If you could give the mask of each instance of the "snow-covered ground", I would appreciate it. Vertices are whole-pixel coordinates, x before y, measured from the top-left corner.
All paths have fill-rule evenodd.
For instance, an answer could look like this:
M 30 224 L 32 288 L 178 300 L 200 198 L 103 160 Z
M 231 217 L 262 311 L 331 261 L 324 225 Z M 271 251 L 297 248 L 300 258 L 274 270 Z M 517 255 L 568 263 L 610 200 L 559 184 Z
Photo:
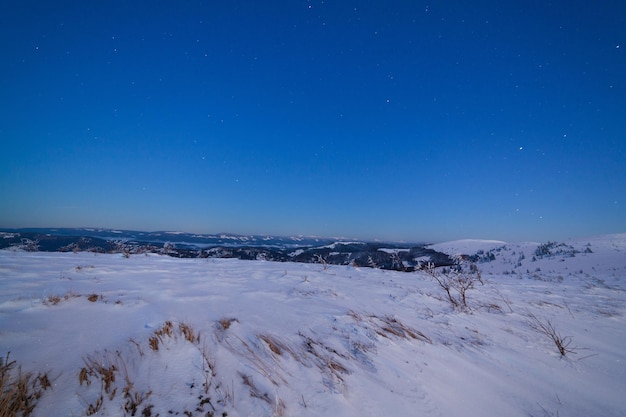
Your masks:
M 0 355 L 17 361 L 24 371 L 47 372 L 53 384 L 40 399 L 33 415 L 42 416 L 120 415 L 257 416 L 626 416 L 626 234 L 575 240 L 561 245 L 519 244 L 491 241 L 461 241 L 437 245 L 436 249 L 452 254 L 476 255 L 484 282 L 467 291 L 469 309 L 453 309 L 442 288 L 426 272 L 406 273 L 340 266 L 217 259 L 182 259 L 153 255 L 122 256 L 87 253 L 36 253 L 0 251 Z M 551 324 L 567 347 L 566 356 L 561 356 L 553 339 L 537 329 L 537 323 Z

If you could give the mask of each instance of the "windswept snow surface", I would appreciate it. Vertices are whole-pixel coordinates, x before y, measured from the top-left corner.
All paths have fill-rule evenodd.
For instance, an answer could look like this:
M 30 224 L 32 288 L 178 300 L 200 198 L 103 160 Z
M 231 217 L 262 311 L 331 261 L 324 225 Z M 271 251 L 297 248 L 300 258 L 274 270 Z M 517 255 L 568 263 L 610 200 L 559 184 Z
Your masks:
M 139 415 L 318 416 L 626 416 L 626 282 L 626 235 L 613 235 L 565 243 L 576 250 L 552 250 L 552 254 L 533 260 L 533 254 L 540 245 L 497 242 L 473 250 L 495 250 L 495 260 L 478 264 L 485 283 L 467 292 L 470 310 L 454 311 L 441 288 L 425 272 L 407 273 L 341 266 L 218 259 L 180 259 L 156 255 L 121 256 L 86 253 L 36 253 L 0 251 L 0 354 L 21 363 L 23 371 L 48 372 L 54 386 L 43 394 L 34 414 L 38 416 L 81 416 L 96 410 L 101 416 Z M 553 325 L 572 351 L 562 358 L 550 337 L 533 329 L 531 316 Z M 113 369 L 116 377 L 107 387 L 97 375 L 97 369 Z M 462 249 L 457 243 L 452 250 L 473 248 L 465 242 Z

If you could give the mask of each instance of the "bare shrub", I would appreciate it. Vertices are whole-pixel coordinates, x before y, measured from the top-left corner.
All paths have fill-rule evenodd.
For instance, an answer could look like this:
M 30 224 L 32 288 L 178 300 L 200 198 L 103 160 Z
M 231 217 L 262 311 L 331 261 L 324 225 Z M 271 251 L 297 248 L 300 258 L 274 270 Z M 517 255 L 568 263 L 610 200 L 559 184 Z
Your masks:
M 314 257 L 315 264 L 316 263 L 318 263 L 323 265 L 323 270 L 328 270 L 329 266 L 326 260 L 323 256 L 319 254 L 315 254 Z
M 469 310 L 469 306 L 467 300 L 467 291 L 474 288 L 477 282 L 484 285 L 482 278 L 478 269 L 474 264 L 470 264 L 469 269 L 464 269 L 460 263 L 457 267 L 446 272 L 437 270 L 433 264 L 428 264 L 424 271 L 445 291 L 448 300 L 454 309 L 459 310 Z
M 572 337 L 568 336 L 562 336 L 556 329 L 550 319 L 540 319 L 530 312 L 526 312 L 529 319 L 528 324 L 532 329 L 547 336 L 552 340 L 561 356 L 564 357 L 568 354 L 575 354 L 577 348 L 571 347 Z
M 506 304 L 508 308 L 510 313 L 513 313 L 512 303 L 509 298 L 504 295 L 498 290 L 496 288 L 496 292 L 504 303 Z

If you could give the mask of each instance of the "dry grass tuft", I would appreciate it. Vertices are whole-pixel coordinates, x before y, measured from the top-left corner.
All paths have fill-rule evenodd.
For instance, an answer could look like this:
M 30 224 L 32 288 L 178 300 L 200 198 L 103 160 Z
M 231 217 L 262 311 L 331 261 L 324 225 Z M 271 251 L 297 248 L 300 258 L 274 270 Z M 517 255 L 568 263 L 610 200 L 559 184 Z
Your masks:
M 235 318 L 223 318 L 217 321 L 218 325 L 224 330 L 225 330 L 229 329 L 233 322 L 234 323 L 239 323 L 239 320 Z
M 49 295 L 43 299 L 43 304 L 48 306 L 52 306 L 60 304 L 61 302 L 70 300 L 72 298 L 79 298 L 83 295 L 70 291 L 69 291 L 63 295 Z M 95 302 L 103 299 L 102 295 L 97 294 L 93 293 L 86 296 L 87 300 L 91 302 Z
M 244 374 L 240 374 L 243 384 L 249 388 L 250 392 L 250 396 L 256 398 L 260 399 L 270 404 L 272 403 L 268 393 L 262 393 L 259 389 L 255 384 L 252 377 Z
M 48 296 L 47 301 L 48 302 L 44 301 L 44 304 L 56 305 L 60 303 L 61 299 L 61 297 L 57 295 L 53 296 Z
M 200 335 L 188 324 L 183 322 L 178 324 L 178 333 L 176 332 L 172 321 L 167 320 L 160 329 L 154 330 L 154 335 L 148 338 L 148 344 L 153 351 L 158 351 L 160 344 L 164 343 L 165 338 L 176 338 L 180 335 L 189 342 L 195 344 L 200 342 Z M 131 339 L 131 340 L 139 349 L 139 345 Z
M 79 382 L 80 386 L 82 386 L 84 382 L 86 386 L 90 386 L 91 385 L 91 381 L 89 378 L 90 374 L 87 368 L 83 367 L 79 373 Z
M 368 315 L 367 320 L 372 327 L 366 326 L 365 327 L 370 329 L 380 336 L 388 339 L 393 336 L 398 338 L 410 340 L 410 339 L 419 340 L 427 343 L 432 344 L 432 340 L 422 332 L 403 323 L 394 317 L 390 316 L 384 316 L 380 317 L 375 315 Z M 358 323 L 362 323 L 363 319 L 360 314 L 351 311 L 347 314 L 354 319 Z
M 164 324 L 161 328 L 155 331 L 155 335 L 160 338 L 164 336 L 172 337 L 174 329 L 172 322 L 168 320 Z
M 148 336 L 147 342 L 154 353 L 145 348 L 145 340 L 142 344 L 130 338 L 128 349 L 98 352 L 83 358 L 84 364 L 77 377 L 81 386 L 85 385 L 86 399 L 79 394 L 84 406 L 83 415 L 101 415 L 110 402 L 115 400 L 115 406 L 119 411 L 119 415 L 148 417 L 161 415 L 150 401 L 154 394 L 148 382 L 147 388 L 134 379 L 139 369 L 137 363 L 147 357 L 159 355 L 158 350 L 172 351 L 189 341 L 198 350 L 203 362 L 201 372 L 204 382 L 202 387 L 194 381 L 188 389 L 195 390 L 193 398 L 197 399 L 195 412 L 168 410 L 169 415 L 216 415 L 220 408 L 224 409 L 229 401 L 234 402 L 234 389 L 224 392 L 224 387 L 217 379 L 215 360 L 211 358 L 206 345 L 201 345 L 198 331 L 185 322 L 166 321 Z M 221 415 L 226 416 L 225 410 Z
M 289 355 L 295 360 L 305 366 L 309 366 L 306 357 L 301 350 L 293 347 L 286 342 L 273 335 L 265 334 L 258 334 L 257 338 L 261 340 L 274 355 L 278 356 L 282 356 Z
M 144 356 L 144 352 L 139 343 L 134 340 L 135 339 L 130 338 L 129 341 L 134 344 L 137 349 L 138 353 L 139 353 L 140 357 L 143 357 Z
M 282 343 L 276 338 L 272 336 L 264 334 L 262 334 L 257 336 L 259 339 L 266 343 L 269 349 L 275 354 L 280 356 L 282 353 L 286 348 L 283 343 Z
M 138 391 L 131 380 L 124 359 L 119 351 L 113 354 L 105 350 L 104 354 L 97 354 L 97 356 L 89 356 L 83 359 L 85 365 L 81 370 L 79 374 L 79 380 L 81 387 L 85 382 L 86 386 L 90 386 L 93 379 L 100 382 L 100 392 L 93 402 L 88 402 L 83 400 L 86 404 L 85 414 L 88 416 L 98 414 L 102 408 L 105 400 L 112 401 L 115 397 L 118 391 L 117 380 L 116 376 L 121 372 L 124 379 L 125 384 L 122 391 L 125 415 L 135 416 L 140 407 L 152 393 L 152 391 L 142 392 Z M 144 405 L 142 416 L 150 415 L 152 405 Z
M 503 314 L 505 312 L 504 311 L 501 306 L 495 303 L 490 303 L 486 304 L 482 304 L 481 307 L 485 308 L 489 313 L 494 312 L 499 314 Z
M 187 341 L 191 343 L 195 343 L 199 342 L 200 336 L 195 334 L 194 329 L 189 325 L 185 323 L 180 323 L 179 326 L 179 330 L 181 334 Z
M 91 383 L 91 378 L 96 378 L 101 381 L 104 392 L 110 395 L 114 395 L 115 394 L 112 388 L 115 382 L 116 372 L 119 370 L 115 360 L 107 354 L 96 357 L 90 355 L 83 359 L 85 365 L 79 373 L 79 381 L 81 385 L 84 381 L 88 387 Z
M 101 394 L 92 405 L 92 403 L 88 404 L 87 410 L 86 411 L 86 415 L 89 416 L 97 414 L 100 410 L 103 404 L 103 397 Z
M 344 376 L 351 373 L 347 367 L 339 359 L 347 360 L 351 359 L 349 354 L 339 352 L 335 349 L 318 340 L 316 340 L 301 333 L 298 333 L 303 339 L 303 348 L 306 353 L 321 372 L 329 377 L 328 383 L 333 390 L 337 386 L 344 385 Z
M 336 373 L 347 374 L 351 373 L 349 371 L 344 365 L 337 361 L 329 357 L 328 362 L 328 367 L 334 371 Z
M 401 338 L 407 339 L 411 338 L 416 340 L 420 340 L 428 343 L 432 343 L 431 339 L 419 330 L 412 328 L 399 321 L 393 317 L 389 316 L 385 316 L 379 319 L 385 324 L 379 328 L 386 332 L 394 335 Z
M 150 348 L 154 351 L 159 351 L 159 344 L 163 342 L 163 341 L 166 336 L 170 338 L 174 336 L 174 327 L 172 322 L 168 320 L 164 324 L 161 328 L 155 330 L 154 335 L 149 338 L 148 341 Z
M 159 349 L 159 338 L 155 336 L 153 336 L 148 339 L 148 340 L 150 348 L 154 351 L 158 351 Z
M 43 393 L 47 389 L 52 387 L 47 373 L 43 374 L 40 373 L 35 376 L 31 373 L 22 373 L 20 365 L 16 367 L 16 362 L 10 360 L 10 352 L 8 352 L 5 358 L 0 357 L 0 417 L 15 417 L 19 416 L 26 417 L 30 416 Z
M 350 309 L 347 313 L 348 316 L 351 317 L 354 321 L 358 323 L 362 321 L 363 320 L 362 316 L 358 312 L 351 310 Z
M 216 369 L 215 361 L 209 356 L 207 348 L 205 344 L 200 351 L 203 359 L 203 372 L 205 380 L 203 384 L 205 394 L 208 394 L 212 384 L 213 379 L 217 376 Z

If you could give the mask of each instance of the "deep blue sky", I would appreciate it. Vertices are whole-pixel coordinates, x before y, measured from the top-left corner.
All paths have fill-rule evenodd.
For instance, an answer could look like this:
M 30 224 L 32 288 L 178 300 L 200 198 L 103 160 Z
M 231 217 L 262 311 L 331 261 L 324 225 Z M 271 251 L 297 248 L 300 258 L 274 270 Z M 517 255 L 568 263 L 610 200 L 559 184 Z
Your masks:
M 483 238 L 511 240 L 541 240 L 626 231 L 626 2 L 620 1 L 324 1 L 136 1 L 102 2 L 28 1 L 5 3 L 0 14 L 1 55 L 0 80 L 0 227 L 104 227 L 149 230 L 313 235 L 414 241 Z

